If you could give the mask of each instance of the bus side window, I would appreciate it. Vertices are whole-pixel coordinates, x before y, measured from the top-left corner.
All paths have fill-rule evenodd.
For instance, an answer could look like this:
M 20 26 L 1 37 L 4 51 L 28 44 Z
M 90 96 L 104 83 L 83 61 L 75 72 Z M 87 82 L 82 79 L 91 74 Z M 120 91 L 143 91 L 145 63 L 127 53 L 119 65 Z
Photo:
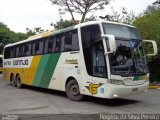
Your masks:
M 68 51 L 79 50 L 78 36 L 77 31 L 78 30 L 74 30 L 74 31 L 67 32 L 66 35 L 65 40 L 64 51 Z
M 39 55 L 43 53 L 43 41 L 38 40 L 32 43 L 32 55 Z
M 13 58 L 15 57 L 16 52 L 16 48 L 15 47 L 11 47 L 10 50 L 10 57 Z
M 31 55 L 35 55 L 35 42 L 34 42 L 30 45 L 32 46 L 32 50 Z
M 23 48 L 23 56 L 27 56 L 31 55 L 31 44 L 27 43 L 26 43 Z
M 10 58 L 10 48 L 5 48 L 4 53 L 4 59 L 6 59 Z
M 19 47 L 17 45 L 16 49 L 16 53 L 15 57 L 18 57 L 19 55 Z
M 40 42 L 38 41 L 36 41 L 35 46 L 35 55 L 41 54 L 40 53 Z
M 29 52 L 28 45 L 24 45 L 24 51 L 23 55 L 26 56 L 28 56 Z
M 72 35 L 72 50 L 79 50 L 79 46 L 78 37 L 77 29 Z
M 22 55 L 23 45 L 22 45 L 17 48 L 19 48 L 18 57 L 22 57 Z
M 72 45 L 72 32 L 67 32 L 65 37 L 64 50 L 65 51 L 71 51 Z
M 39 42 L 39 54 L 43 54 L 43 48 L 44 50 L 43 45 L 44 47 L 44 41 L 42 40 L 40 41 Z
M 61 52 L 65 51 L 65 45 L 64 47 L 65 43 L 65 36 L 62 36 L 60 40 L 61 46 L 60 45 L 60 50 Z
M 55 37 L 57 38 L 55 39 L 53 45 L 54 43 L 54 52 L 59 52 L 60 50 L 60 38 L 59 37 Z
M 44 40 L 44 53 L 47 54 L 53 52 L 53 37 L 49 37 L 45 38 L 47 40 Z
M 48 38 L 44 38 L 47 40 L 44 40 L 44 54 L 47 54 L 48 52 L 48 40 L 49 42 Z
M 52 53 L 54 48 L 54 37 L 50 37 L 48 41 L 48 47 L 47 45 L 48 49 L 48 53 Z

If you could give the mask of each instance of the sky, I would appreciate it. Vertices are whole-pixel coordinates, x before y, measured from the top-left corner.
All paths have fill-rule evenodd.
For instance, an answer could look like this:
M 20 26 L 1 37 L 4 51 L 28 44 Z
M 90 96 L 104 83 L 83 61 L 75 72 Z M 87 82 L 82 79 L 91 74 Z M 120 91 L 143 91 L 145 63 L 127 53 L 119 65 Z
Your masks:
M 52 5 L 50 1 L 48 0 L 0 0 L 0 22 L 1 22 L 8 26 L 12 31 L 19 32 L 26 32 L 26 28 L 28 28 L 32 29 L 36 27 L 40 27 L 44 29 L 45 30 L 52 29 L 54 28 L 49 25 L 52 23 L 56 23 L 60 18 L 58 13 L 58 9 L 59 7 L 55 5 Z M 94 12 L 93 14 L 97 16 L 104 16 L 107 14 L 105 13 L 110 14 L 111 12 L 111 7 L 113 7 L 113 9 L 117 11 L 121 11 L 123 7 L 127 9 L 128 11 L 132 11 L 137 15 L 141 13 L 145 10 L 147 6 L 152 4 L 152 3 L 156 1 L 157 0 L 112 0 L 109 5 L 106 6 L 104 10 Z M 67 14 L 63 16 L 63 19 L 71 19 L 71 18 L 70 14 Z M 77 14 L 76 18 L 77 20 L 81 18 Z

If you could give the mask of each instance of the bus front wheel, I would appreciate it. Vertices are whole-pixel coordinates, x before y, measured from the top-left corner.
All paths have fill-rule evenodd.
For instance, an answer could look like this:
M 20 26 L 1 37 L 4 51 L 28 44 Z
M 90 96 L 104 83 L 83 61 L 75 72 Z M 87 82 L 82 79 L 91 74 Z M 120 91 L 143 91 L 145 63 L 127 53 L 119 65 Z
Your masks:
M 79 101 L 83 99 L 83 95 L 81 93 L 80 95 L 79 86 L 76 80 L 74 79 L 73 79 L 69 81 L 66 86 L 66 93 L 69 98 L 70 99 L 74 101 Z

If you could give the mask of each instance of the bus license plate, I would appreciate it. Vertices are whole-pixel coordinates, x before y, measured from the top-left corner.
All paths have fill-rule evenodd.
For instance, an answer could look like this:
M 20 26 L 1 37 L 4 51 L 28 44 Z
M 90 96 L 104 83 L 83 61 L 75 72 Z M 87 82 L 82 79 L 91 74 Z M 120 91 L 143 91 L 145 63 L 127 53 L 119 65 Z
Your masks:
M 134 88 L 133 87 L 132 92 L 137 92 L 138 90 L 138 88 Z

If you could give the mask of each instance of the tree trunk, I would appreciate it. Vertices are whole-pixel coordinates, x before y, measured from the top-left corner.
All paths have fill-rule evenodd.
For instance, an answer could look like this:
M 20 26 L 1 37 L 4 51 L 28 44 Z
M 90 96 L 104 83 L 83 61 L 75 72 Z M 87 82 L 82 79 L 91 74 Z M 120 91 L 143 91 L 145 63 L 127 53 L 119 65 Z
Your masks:
M 72 17 L 72 19 L 74 22 L 75 24 L 76 22 L 76 21 L 72 12 L 68 4 L 67 0 L 65 0 L 66 2 L 66 3 L 68 10 Z

